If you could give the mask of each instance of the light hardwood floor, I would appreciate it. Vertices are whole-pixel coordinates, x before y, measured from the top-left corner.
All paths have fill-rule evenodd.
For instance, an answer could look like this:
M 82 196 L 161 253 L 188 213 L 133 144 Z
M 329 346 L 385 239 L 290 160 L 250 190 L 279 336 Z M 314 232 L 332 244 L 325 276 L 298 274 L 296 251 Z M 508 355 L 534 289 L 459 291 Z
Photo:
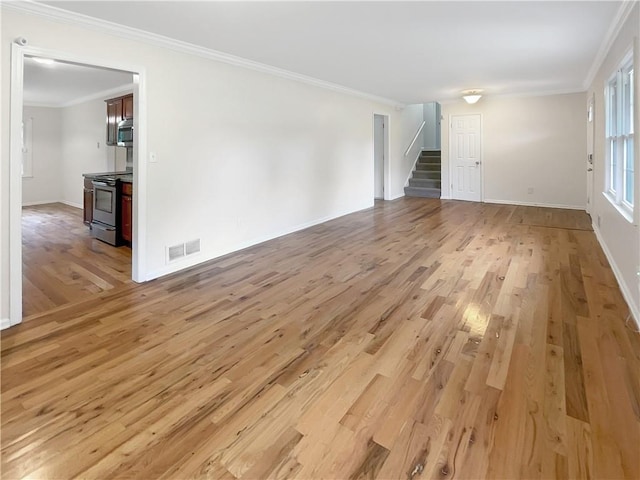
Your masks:
M 131 283 L 131 249 L 126 247 L 113 247 L 91 237 L 89 228 L 82 223 L 82 210 L 59 203 L 25 207 L 22 214 L 23 276 L 23 316 L 28 318 L 56 307 L 92 297 L 97 294 Z
M 2 478 L 213 478 L 236 479 L 287 478 L 313 479 L 548 478 L 640 479 L 640 336 L 625 326 L 628 309 L 584 212 L 405 198 L 304 230 L 144 285 L 130 285 L 55 309 L 2 334 Z

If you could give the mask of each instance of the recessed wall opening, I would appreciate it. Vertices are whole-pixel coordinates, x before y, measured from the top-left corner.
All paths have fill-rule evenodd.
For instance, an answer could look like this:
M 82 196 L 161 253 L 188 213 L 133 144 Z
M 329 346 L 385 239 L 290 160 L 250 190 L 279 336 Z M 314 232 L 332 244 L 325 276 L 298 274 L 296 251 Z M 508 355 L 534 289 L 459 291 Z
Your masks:
M 10 162 L 9 235 L 9 324 L 3 328 L 19 323 L 25 318 L 67 303 L 72 303 L 143 278 L 139 237 L 141 232 L 139 193 L 145 186 L 140 180 L 141 167 L 138 157 L 145 148 L 140 128 L 144 129 L 144 69 L 97 62 L 89 58 L 73 57 L 64 53 L 13 44 L 12 58 Z M 128 182 L 127 196 L 114 197 L 112 208 L 117 211 L 118 233 L 124 224 L 128 241 L 118 237 L 117 245 L 100 241 L 93 235 L 92 216 L 94 205 L 86 186 L 92 182 L 83 174 L 108 174 L 119 174 L 118 182 Z M 109 138 L 109 121 L 115 121 L 108 112 L 107 100 L 126 98 L 130 121 L 135 124 L 132 141 L 119 145 L 113 134 Z

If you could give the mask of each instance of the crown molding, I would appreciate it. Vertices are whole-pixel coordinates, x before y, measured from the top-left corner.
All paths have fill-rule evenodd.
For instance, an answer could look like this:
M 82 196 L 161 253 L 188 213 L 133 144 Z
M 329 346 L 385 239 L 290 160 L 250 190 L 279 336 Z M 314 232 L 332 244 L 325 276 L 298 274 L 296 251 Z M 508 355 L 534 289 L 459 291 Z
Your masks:
M 30 0 L 11 2 L 1 2 L 1 8 L 41 17 L 53 21 L 80 26 L 96 31 L 120 37 L 126 39 L 141 42 L 182 53 L 188 54 L 279 77 L 303 83 L 344 94 L 367 99 L 379 103 L 404 108 L 404 104 L 395 100 L 374 95 L 337 84 L 293 72 L 200 46 L 126 26 L 46 5 Z
M 32 107 L 57 108 L 64 108 L 77 105 L 94 100 L 102 99 L 103 100 L 129 94 L 133 92 L 134 88 L 134 84 L 132 83 L 93 93 L 89 95 L 66 102 L 32 102 L 25 99 L 22 105 Z
M 561 95 L 565 95 L 581 93 L 585 93 L 587 91 L 581 87 L 577 87 L 575 88 L 560 89 L 541 91 L 534 91 L 511 93 L 493 94 L 489 93 L 485 93 L 481 96 L 488 101 L 495 99 L 524 98 L 528 98 Z M 442 100 L 438 100 L 438 103 L 445 105 L 456 103 L 463 102 L 462 96 L 455 98 L 450 98 Z M 481 99 L 476 105 L 480 105 L 483 100 Z
M 134 83 L 129 83 L 116 87 L 91 94 L 68 102 L 62 103 L 59 106 L 63 108 L 73 106 L 90 101 L 100 99 L 105 100 L 110 98 L 128 94 L 133 93 L 134 89 Z
M 612 21 L 600 47 L 583 83 L 583 89 L 588 90 L 596 76 L 598 71 L 602 65 L 609 51 L 633 9 L 639 3 L 638 0 L 624 0 Z

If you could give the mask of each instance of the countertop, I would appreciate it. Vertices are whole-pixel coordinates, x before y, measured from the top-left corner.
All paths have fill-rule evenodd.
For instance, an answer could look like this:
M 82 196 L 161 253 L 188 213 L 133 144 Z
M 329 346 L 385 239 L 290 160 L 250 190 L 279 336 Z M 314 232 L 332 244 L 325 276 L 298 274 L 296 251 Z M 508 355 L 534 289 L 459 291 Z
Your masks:
M 101 177 L 108 176 L 116 177 L 116 179 L 122 182 L 127 183 L 133 183 L 133 173 L 130 171 L 119 171 L 115 172 L 111 172 L 91 173 L 84 173 L 82 177 L 92 180 L 97 179 Z

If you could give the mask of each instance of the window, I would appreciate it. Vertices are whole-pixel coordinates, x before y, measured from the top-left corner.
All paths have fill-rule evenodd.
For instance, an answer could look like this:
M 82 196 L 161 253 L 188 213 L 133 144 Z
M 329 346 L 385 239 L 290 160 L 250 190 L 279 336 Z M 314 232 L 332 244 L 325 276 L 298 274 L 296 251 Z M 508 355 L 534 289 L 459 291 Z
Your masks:
M 33 121 L 32 117 L 23 120 L 21 133 L 22 149 L 22 177 L 32 177 L 32 143 Z
M 634 69 L 632 56 L 628 55 L 617 70 L 609 79 L 606 86 L 606 143 L 607 163 L 605 193 L 608 199 L 631 219 L 634 206 L 634 90 Z

